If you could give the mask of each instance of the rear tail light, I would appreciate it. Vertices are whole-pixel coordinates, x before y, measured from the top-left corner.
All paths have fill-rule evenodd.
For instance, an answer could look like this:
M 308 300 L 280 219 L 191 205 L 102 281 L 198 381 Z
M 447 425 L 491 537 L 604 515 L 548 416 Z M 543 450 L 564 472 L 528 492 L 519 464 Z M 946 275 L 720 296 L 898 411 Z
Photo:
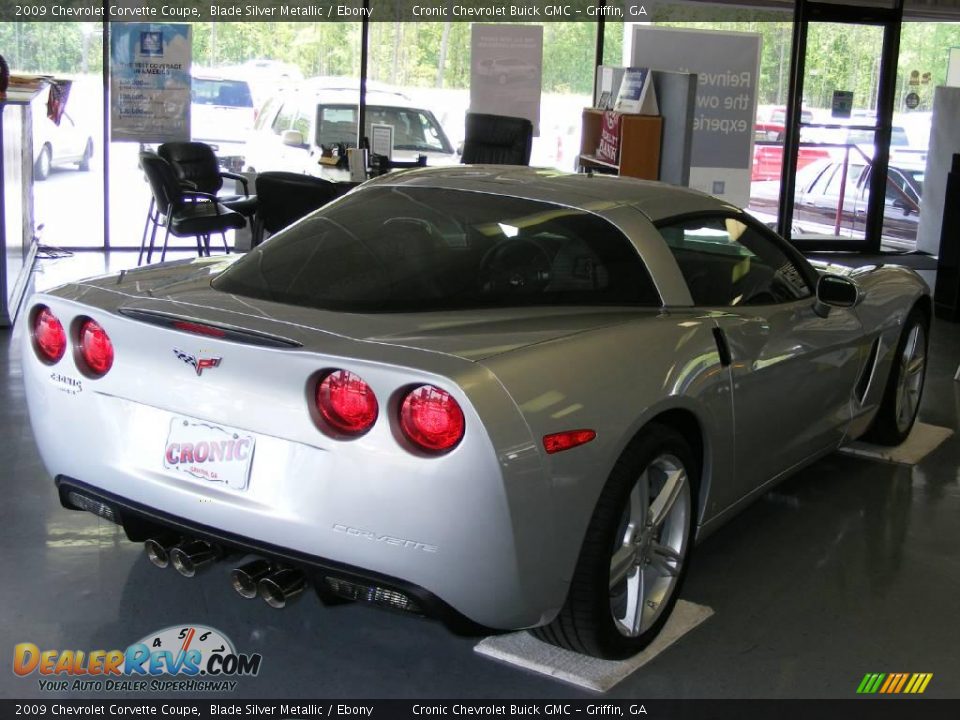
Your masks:
M 51 363 L 57 363 L 64 355 L 67 344 L 67 338 L 63 326 L 49 308 L 41 306 L 34 317 L 33 328 L 33 334 L 34 348 L 41 360 Z
M 420 449 L 433 453 L 439 453 L 448 451 L 457 445 L 464 436 L 465 426 L 464 415 L 458 403 L 448 392 L 431 385 L 425 385 L 416 388 L 406 395 L 400 409 L 400 425 L 405 436 Z
M 88 318 L 81 323 L 79 335 L 79 346 L 80 354 L 90 373 L 96 376 L 101 376 L 107 373 L 112 366 L 114 359 L 114 351 L 112 343 L 105 330 L 95 321 Z
M 374 392 L 370 386 L 356 374 L 343 370 L 335 370 L 325 376 L 317 386 L 316 395 L 316 405 L 325 422 L 336 431 L 348 435 L 356 436 L 364 433 L 372 427 L 378 416 L 378 403 Z

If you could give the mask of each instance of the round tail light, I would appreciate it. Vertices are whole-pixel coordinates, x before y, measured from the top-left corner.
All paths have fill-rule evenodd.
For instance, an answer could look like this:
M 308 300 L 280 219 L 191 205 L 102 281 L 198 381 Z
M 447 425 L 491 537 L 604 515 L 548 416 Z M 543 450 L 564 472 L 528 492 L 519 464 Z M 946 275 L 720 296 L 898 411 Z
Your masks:
M 87 319 L 81 323 L 79 335 L 79 345 L 80 353 L 90 373 L 97 376 L 101 376 L 107 373 L 112 366 L 114 358 L 114 350 L 111 340 L 103 328 L 95 320 Z
M 41 307 L 35 316 L 33 324 L 33 337 L 35 349 L 41 359 L 50 363 L 56 363 L 63 357 L 67 344 L 66 334 L 61 323 L 48 307 Z
M 431 385 L 425 385 L 414 389 L 404 398 L 400 412 L 400 420 L 401 428 L 406 437 L 418 447 L 428 452 L 437 453 L 448 451 L 457 445 L 463 437 L 465 428 L 464 415 L 458 403 L 448 392 Z
M 322 417 L 334 430 L 347 435 L 359 435 L 366 432 L 372 427 L 378 416 L 378 404 L 375 393 L 369 385 L 356 374 L 343 370 L 335 370 L 324 377 L 317 387 L 316 396 L 316 405 Z

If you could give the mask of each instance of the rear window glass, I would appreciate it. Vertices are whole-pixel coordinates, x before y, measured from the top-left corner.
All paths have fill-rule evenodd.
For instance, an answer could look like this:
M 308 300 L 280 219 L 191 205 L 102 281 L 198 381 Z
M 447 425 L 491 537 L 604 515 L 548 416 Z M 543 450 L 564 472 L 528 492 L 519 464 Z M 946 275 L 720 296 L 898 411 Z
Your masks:
M 546 203 L 481 193 L 429 188 L 370 188 L 346 197 L 285 230 L 230 266 L 212 282 L 216 290 L 293 305 L 348 312 L 406 312 L 545 305 L 627 305 L 660 306 L 660 298 L 635 248 L 621 232 L 605 220 L 582 211 Z
M 212 79 L 192 78 L 191 98 L 193 103 L 205 105 L 216 105 L 232 107 L 253 107 L 253 100 L 247 83 L 242 81 Z

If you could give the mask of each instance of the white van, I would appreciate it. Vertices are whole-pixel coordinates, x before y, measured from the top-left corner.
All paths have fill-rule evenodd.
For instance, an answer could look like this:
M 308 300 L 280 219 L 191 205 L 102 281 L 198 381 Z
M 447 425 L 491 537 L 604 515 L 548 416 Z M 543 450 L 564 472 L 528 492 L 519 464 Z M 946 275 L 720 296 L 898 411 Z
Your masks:
M 207 143 L 212 147 L 222 166 L 228 170 L 237 171 L 243 169 L 246 152 L 246 145 L 253 130 L 256 114 L 249 82 L 236 76 L 218 71 L 194 68 L 192 72 L 191 105 L 191 140 Z
M 324 148 L 341 144 L 347 147 L 356 147 L 359 93 L 357 80 L 334 78 L 314 78 L 273 95 L 260 109 L 248 149 L 246 166 L 256 172 L 276 170 L 331 176 L 337 174 L 328 170 L 320 171 L 319 160 Z M 394 160 L 412 160 L 422 153 L 430 165 L 457 163 L 459 158 L 438 121 L 430 110 L 414 107 L 408 96 L 370 82 L 366 98 L 365 136 L 370 137 L 370 125 L 374 123 L 391 125 L 394 129 Z

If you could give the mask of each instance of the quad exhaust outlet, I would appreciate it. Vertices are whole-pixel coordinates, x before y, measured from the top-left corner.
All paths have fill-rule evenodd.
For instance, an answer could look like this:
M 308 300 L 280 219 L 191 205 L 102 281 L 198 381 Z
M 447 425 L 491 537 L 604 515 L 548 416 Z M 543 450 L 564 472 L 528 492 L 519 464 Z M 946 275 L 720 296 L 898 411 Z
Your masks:
M 224 557 L 224 550 L 218 546 L 203 540 L 191 539 L 182 539 L 174 535 L 161 535 L 145 541 L 144 546 L 147 556 L 151 563 L 160 568 L 165 568 L 172 564 L 178 573 L 186 577 L 192 577 L 201 569 L 216 562 Z
M 301 571 L 290 568 L 282 568 L 268 575 L 259 581 L 258 586 L 259 593 L 267 604 L 275 608 L 283 608 L 293 599 L 302 594 L 306 587 L 306 578 Z
M 174 547 L 170 552 L 170 560 L 177 572 L 186 577 L 192 577 L 201 569 L 214 563 L 223 557 L 223 551 L 217 546 L 202 540 L 188 540 Z
M 309 580 L 302 570 L 283 565 L 272 559 L 253 557 L 246 562 L 232 569 L 230 575 L 231 586 L 242 598 L 251 599 L 261 597 L 267 605 L 281 610 L 305 592 Z M 236 553 L 225 549 L 220 545 L 194 538 L 184 538 L 172 533 L 164 533 L 148 539 L 143 543 L 150 563 L 162 569 L 171 565 L 184 577 L 193 577 L 200 570 Z M 393 608 L 419 615 L 423 612 L 417 600 L 399 590 L 374 584 L 327 575 L 317 587 L 321 598 L 337 598 Z
M 180 540 L 176 535 L 164 535 L 146 540 L 144 544 L 145 551 L 150 562 L 157 567 L 162 568 L 166 568 L 170 562 L 170 553 Z
M 231 584 L 234 590 L 241 596 L 248 599 L 256 598 L 259 593 L 259 583 L 277 569 L 270 561 L 263 559 L 255 559 L 232 570 L 231 575 Z

